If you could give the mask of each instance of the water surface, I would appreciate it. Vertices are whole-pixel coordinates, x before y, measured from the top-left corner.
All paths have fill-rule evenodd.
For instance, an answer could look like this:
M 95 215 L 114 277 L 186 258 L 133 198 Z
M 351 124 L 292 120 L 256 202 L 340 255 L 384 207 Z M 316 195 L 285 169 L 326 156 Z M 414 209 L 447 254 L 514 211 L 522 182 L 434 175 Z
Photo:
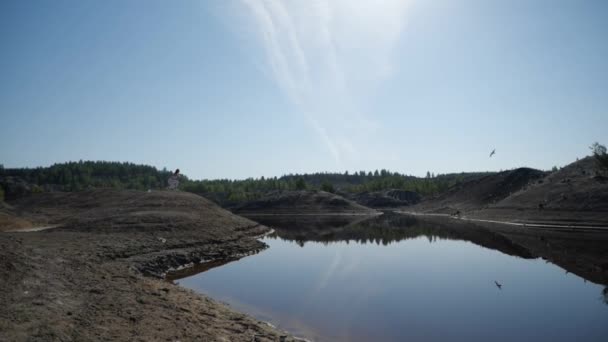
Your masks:
M 425 222 L 399 215 L 384 215 L 369 219 L 339 217 L 321 220 L 300 217 L 258 219 L 276 229 L 276 234 L 263 239 L 270 247 L 262 252 L 180 280 L 180 284 L 226 302 L 233 307 L 298 335 L 321 341 L 469 341 L 474 340 L 497 341 L 608 341 L 608 306 L 602 293 L 604 286 L 584 279 L 540 258 L 529 246 L 523 246 L 500 234 L 476 227 L 454 227 Z M 541 247 L 549 244 L 541 238 Z

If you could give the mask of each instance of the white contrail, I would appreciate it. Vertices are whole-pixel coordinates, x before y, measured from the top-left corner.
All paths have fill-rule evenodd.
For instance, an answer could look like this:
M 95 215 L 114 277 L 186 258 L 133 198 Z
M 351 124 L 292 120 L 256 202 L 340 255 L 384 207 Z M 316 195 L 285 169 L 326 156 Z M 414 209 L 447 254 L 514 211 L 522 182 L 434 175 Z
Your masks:
M 363 114 L 360 105 L 361 97 L 370 92 L 375 84 L 391 74 L 391 54 L 403 28 L 403 18 L 408 2 L 404 0 L 353 1 L 349 0 L 241 0 L 254 24 L 254 30 L 259 36 L 265 51 L 269 68 L 279 88 L 295 103 L 311 124 L 339 165 L 346 159 L 356 159 L 358 155 L 357 142 L 368 140 L 370 126 L 379 126 Z

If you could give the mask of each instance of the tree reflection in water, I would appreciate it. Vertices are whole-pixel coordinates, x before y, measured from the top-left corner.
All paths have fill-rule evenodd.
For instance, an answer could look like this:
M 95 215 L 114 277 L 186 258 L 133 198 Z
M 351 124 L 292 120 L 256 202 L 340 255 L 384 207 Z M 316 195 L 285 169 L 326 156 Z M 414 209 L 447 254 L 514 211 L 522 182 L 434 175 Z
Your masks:
M 323 217 L 269 216 L 251 217 L 252 219 L 275 229 L 275 233 L 268 237 L 292 241 L 303 247 L 307 241 L 319 242 L 326 245 L 339 242 L 354 242 L 362 244 L 374 244 L 386 246 L 398 242 L 425 236 L 431 244 L 440 240 L 460 240 L 469 241 L 484 247 L 498 250 L 509 255 L 525 258 L 536 258 L 524 248 L 513 243 L 508 239 L 496 232 L 475 226 L 462 226 L 433 223 L 420 220 L 415 217 L 391 213 L 387 213 L 383 215 L 371 217 L 349 216 Z
M 350 243 L 386 245 L 423 236 L 433 243 L 442 240 L 462 240 L 509 255 L 527 259 L 542 258 L 566 270 L 592 282 L 608 286 L 608 253 L 605 248 L 608 238 L 608 234 L 592 233 L 568 233 L 546 230 L 514 230 L 496 229 L 480 224 L 454 220 L 431 220 L 424 218 L 388 212 L 379 216 L 257 216 L 249 217 L 276 230 L 269 238 L 293 241 L 303 248 L 308 240 L 327 245 L 341 242 Z M 602 291 L 602 299 L 608 306 L 608 287 Z

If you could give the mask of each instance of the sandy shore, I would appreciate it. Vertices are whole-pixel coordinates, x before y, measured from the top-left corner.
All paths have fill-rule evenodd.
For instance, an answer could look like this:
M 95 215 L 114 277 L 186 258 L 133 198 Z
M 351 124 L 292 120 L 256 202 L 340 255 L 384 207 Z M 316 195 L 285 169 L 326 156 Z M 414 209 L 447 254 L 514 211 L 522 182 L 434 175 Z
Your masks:
M 169 269 L 210 260 L 224 260 L 254 253 L 267 247 L 256 239 L 269 229 L 252 221 L 233 215 L 196 195 L 174 192 L 151 193 L 107 190 L 73 194 L 49 194 L 14 204 L 14 211 L 33 222 L 60 227 L 40 231 L 0 233 L 0 269 L 2 280 L 0 284 L 0 341 L 294 341 L 293 337 L 262 322 L 231 309 L 226 305 L 173 284 L 161 278 Z
M 500 224 L 532 229 L 546 229 L 568 231 L 576 230 L 577 231 L 593 231 L 608 232 L 608 224 L 599 224 L 596 222 L 592 222 L 576 221 L 566 222 L 558 220 L 538 220 L 534 221 L 530 220 L 522 220 L 513 216 L 505 218 L 486 219 L 471 217 L 464 215 L 458 215 L 439 213 L 426 213 L 403 210 L 395 210 L 395 212 L 407 215 L 427 217 L 441 217 L 460 221 L 464 221 L 482 223 Z

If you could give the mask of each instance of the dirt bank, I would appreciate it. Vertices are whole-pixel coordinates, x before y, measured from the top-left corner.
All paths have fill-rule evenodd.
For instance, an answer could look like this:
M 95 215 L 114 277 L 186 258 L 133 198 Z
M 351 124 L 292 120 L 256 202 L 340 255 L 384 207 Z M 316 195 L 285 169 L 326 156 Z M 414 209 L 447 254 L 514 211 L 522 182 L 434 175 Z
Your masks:
M 414 205 L 421 201 L 421 197 L 417 192 L 394 189 L 389 189 L 389 190 L 366 192 L 355 194 L 348 194 L 349 198 L 357 203 L 366 207 L 377 209 L 382 209 L 397 208 Z
M 61 227 L 37 232 L 0 232 L 0 341 L 68 341 L 101 340 L 138 341 L 267 341 L 294 340 L 286 334 L 211 299 L 167 282 L 160 278 L 169 268 L 193 262 L 224 259 L 246 255 L 267 247 L 255 238 L 269 229 L 245 218 L 233 215 L 201 197 L 181 192 L 150 192 L 105 190 L 75 193 L 50 193 L 29 197 L 11 204 L 12 214 L 33 224 L 53 224 Z
M 461 216 L 467 218 L 506 221 L 524 223 L 562 224 L 604 226 L 608 227 L 608 180 L 596 175 L 595 161 L 589 157 L 573 163 L 555 172 L 545 173 L 532 169 L 522 168 L 491 175 L 461 184 L 434 198 L 430 198 L 415 206 L 402 209 L 409 212 L 436 213 Z
M 231 209 L 232 211 L 241 215 L 270 214 L 290 215 L 307 214 L 322 214 L 326 213 L 337 214 L 376 214 L 376 210 L 363 206 L 341 196 L 323 191 L 309 190 L 303 190 L 299 191 L 277 191 L 271 192 L 259 199 L 247 202 Z

